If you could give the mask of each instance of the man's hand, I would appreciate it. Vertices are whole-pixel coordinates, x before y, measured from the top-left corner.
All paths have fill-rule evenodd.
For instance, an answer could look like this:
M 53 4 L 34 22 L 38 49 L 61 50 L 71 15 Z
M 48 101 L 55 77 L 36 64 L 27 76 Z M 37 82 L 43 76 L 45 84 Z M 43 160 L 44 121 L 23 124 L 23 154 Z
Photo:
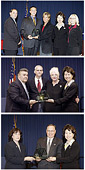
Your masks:
M 35 160 L 35 158 L 33 157 L 28 156 L 24 158 L 24 161 L 31 161 L 31 162 Z
M 39 162 L 41 161 L 40 157 L 35 158 L 36 161 Z
M 38 102 L 39 101 L 34 100 L 30 100 L 29 102 L 30 106 L 31 109 L 33 105 L 34 104 Z
M 30 35 L 28 35 L 28 39 L 32 39 L 34 38 Z

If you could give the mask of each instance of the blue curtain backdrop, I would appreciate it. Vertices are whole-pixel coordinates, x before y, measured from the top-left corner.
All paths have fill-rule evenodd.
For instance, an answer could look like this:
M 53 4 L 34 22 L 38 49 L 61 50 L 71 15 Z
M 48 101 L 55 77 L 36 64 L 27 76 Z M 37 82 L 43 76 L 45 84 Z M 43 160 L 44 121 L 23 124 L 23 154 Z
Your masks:
M 78 15 L 80 22 L 81 27 L 83 32 L 84 32 L 84 1 L 28 1 L 28 11 L 31 6 L 36 6 L 37 8 L 37 17 L 42 20 L 42 16 L 43 12 L 47 11 L 50 12 L 51 16 L 51 20 L 54 25 L 55 23 L 55 18 L 56 14 L 58 11 L 62 11 L 65 14 L 66 18 L 66 22 L 67 24 L 68 18 L 72 13 L 76 13 Z M 15 8 L 18 10 L 18 24 L 19 30 L 20 30 L 22 19 L 24 18 L 26 9 L 26 1 L 2 1 L 1 4 L 1 21 L 2 25 L 1 23 L 2 34 L 4 31 L 4 24 L 5 20 L 9 17 L 9 13 L 10 9 Z
M 83 115 L 48 115 L 27 115 L 23 114 L 25 115 L 17 115 L 17 127 L 20 128 L 23 134 L 23 143 L 24 143 L 26 147 L 27 155 L 28 155 L 32 156 L 34 153 L 36 146 L 36 145 L 38 138 L 42 137 L 46 135 L 46 126 L 51 123 L 56 125 L 57 132 L 56 136 L 60 138 L 62 138 L 62 130 L 64 126 L 64 125 L 68 124 L 68 123 L 73 125 L 76 128 L 77 132 L 77 142 L 79 143 L 80 147 L 80 157 L 83 157 L 84 155 L 84 119 Z M 8 135 L 9 131 L 13 128 L 13 125 L 14 115 L 2 115 L 1 118 L 1 123 L 2 121 L 1 128 L 1 156 L 4 157 L 4 148 L 6 144 L 8 141 Z M 83 169 L 84 167 L 83 162 L 83 158 L 80 158 L 80 168 Z
M 76 82 L 78 85 L 79 89 L 79 93 L 80 103 L 82 103 L 82 108 L 83 106 L 82 100 L 83 102 L 84 90 L 83 92 L 84 86 L 84 60 L 81 56 L 81 58 L 52 58 L 54 57 L 50 58 L 38 58 L 40 57 L 32 58 L 34 57 L 30 58 L 26 58 L 22 57 L 23 58 L 15 58 L 16 68 L 16 74 L 17 74 L 19 69 L 25 67 L 29 70 L 29 79 L 32 79 L 34 76 L 34 67 L 39 64 L 40 65 L 42 65 L 44 69 L 44 72 L 43 77 L 46 77 L 47 79 L 51 78 L 49 76 L 49 70 L 53 67 L 55 66 L 59 68 L 60 74 L 60 79 L 63 79 L 62 75 L 62 71 L 64 67 L 68 65 L 72 67 L 75 71 L 76 75 Z M 2 58 L 1 61 L 1 92 L 2 99 L 5 98 L 6 98 L 7 89 L 9 84 L 10 73 L 11 69 L 12 58 Z M 5 106 L 1 106 L 4 107 L 4 111 L 5 110 Z M 3 103 L 2 105 L 4 105 Z

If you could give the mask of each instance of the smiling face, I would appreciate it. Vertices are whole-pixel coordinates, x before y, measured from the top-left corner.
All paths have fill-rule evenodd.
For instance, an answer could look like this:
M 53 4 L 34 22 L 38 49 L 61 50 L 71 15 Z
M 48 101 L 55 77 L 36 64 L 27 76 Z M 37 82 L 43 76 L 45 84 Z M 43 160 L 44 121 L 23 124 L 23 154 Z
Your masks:
M 13 9 L 11 13 L 10 11 L 10 16 L 11 18 L 16 19 L 17 17 L 17 10 L 15 9 Z
M 64 78 L 68 83 L 73 79 L 73 75 L 69 72 L 65 71 L 64 74 Z
M 42 66 L 38 65 L 39 66 L 36 66 L 34 71 L 35 75 L 38 79 L 42 76 L 43 72 L 43 70 Z
M 65 132 L 65 139 L 70 142 L 73 138 L 74 136 L 74 135 L 71 130 L 66 129 Z
M 76 23 L 76 19 L 75 15 L 71 15 L 70 17 L 70 21 L 71 25 L 75 25 Z
M 12 136 L 13 141 L 15 142 L 19 142 L 20 140 L 20 132 L 18 130 L 17 132 L 15 131 Z
M 30 10 L 30 15 L 34 18 L 35 18 L 37 11 L 35 7 L 32 7 Z
M 20 71 L 18 75 L 18 79 L 24 83 L 26 83 L 28 79 L 28 72 L 24 71 Z
M 63 17 L 60 15 L 58 15 L 57 20 L 58 23 L 62 23 L 63 21 Z
M 47 137 L 52 138 L 55 136 L 56 132 L 55 127 L 51 125 L 49 125 L 46 130 Z
M 46 15 L 44 15 L 43 17 L 43 21 L 46 25 L 49 21 L 49 17 Z
M 54 82 L 58 81 L 59 77 L 59 74 L 55 72 L 52 72 L 50 76 L 53 82 L 54 80 Z

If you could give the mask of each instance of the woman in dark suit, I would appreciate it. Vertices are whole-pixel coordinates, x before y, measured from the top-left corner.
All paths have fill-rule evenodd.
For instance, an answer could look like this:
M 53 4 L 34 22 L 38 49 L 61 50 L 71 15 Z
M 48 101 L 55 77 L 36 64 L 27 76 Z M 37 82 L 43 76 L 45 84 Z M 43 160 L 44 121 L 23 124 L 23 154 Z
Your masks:
M 63 92 L 63 97 L 56 100 L 52 99 L 48 99 L 48 102 L 56 103 L 56 105 L 61 105 L 62 103 L 62 111 L 65 112 L 78 112 L 78 105 L 75 99 L 77 98 L 78 94 L 78 87 L 75 81 L 75 71 L 73 70 L 74 69 L 68 66 L 66 66 L 65 68 L 64 66 L 63 73 L 63 77 L 66 82 Z
M 51 80 L 46 83 L 46 91 L 49 96 L 49 98 L 51 98 L 55 100 L 56 100 L 62 97 L 62 95 L 65 83 L 59 79 L 59 72 L 58 67 L 52 67 L 50 71 L 50 74 Z M 56 105 L 56 103 L 52 103 L 46 102 L 44 104 L 44 112 L 61 112 L 61 105 Z
M 60 10 L 56 15 L 56 24 L 54 28 L 53 37 L 54 41 L 53 46 L 53 54 L 56 55 L 66 55 L 67 45 L 68 33 L 68 29 L 65 23 L 65 16 Z
M 52 48 L 53 50 L 52 40 L 53 26 L 50 21 L 51 17 L 50 13 L 46 12 L 44 12 L 43 15 L 43 25 L 41 25 L 40 34 L 39 38 L 40 42 L 40 55 L 52 55 Z
M 71 14 L 68 20 L 68 22 L 69 28 L 68 26 L 69 30 L 68 39 L 68 44 L 67 55 L 81 55 L 82 53 L 82 31 L 80 26 L 79 25 L 79 19 L 77 15 L 75 14 Z
M 22 135 L 22 131 L 21 133 L 20 129 L 16 128 L 13 128 L 9 133 L 8 138 L 9 142 L 6 144 L 5 149 L 5 156 L 6 162 L 5 169 L 23 169 L 27 168 L 25 166 L 25 161 L 31 161 L 36 160 L 32 157 L 26 157 L 26 153 L 25 146 L 21 143 Z
M 79 169 L 79 163 L 80 151 L 80 147 L 78 143 L 76 141 L 76 130 L 72 125 L 68 124 L 64 126 L 63 131 L 63 144 L 61 152 L 61 157 L 50 157 L 49 159 L 50 163 L 52 161 L 56 161 L 57 163 L 61 163 L 62 169 Z

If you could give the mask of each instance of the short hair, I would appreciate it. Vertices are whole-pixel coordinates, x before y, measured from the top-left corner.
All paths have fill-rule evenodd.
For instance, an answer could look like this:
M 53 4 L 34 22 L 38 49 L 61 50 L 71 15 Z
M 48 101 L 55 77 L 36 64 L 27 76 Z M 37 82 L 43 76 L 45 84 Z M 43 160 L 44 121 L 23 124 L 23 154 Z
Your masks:
M 63 14 L 60 10 L 56 15 L 56 22 L 55 20 L 56 24 L 58 23 L 57 20 L 58 15 L 62 16 L 63 20 L 63 23 L 65 23 L 65 17 L 64 12 Z
M 35 8 L 36 10 L 38 9 L 34 6 L 31 6 L 30 9 L 31 11 L 31 8 Z
M 47 125 L 47 127 L 50 126 L 54 126 L 54 127 L 56 131 L 56 125 L 52 124 L 48 124 L 50 125 Z M 46 129 L 47 129 L 47 128 L 46 127 Z
M 44 12 L 43 14 L 43 18 L 46 14 L 48 18 L 50 21 L 51 17 L 51 14 L 48 12 Z
M 13 140 L 12 137 L 13 133 L 15 133 L 16 131 L 16 134 L 19 130 L 20 136 L 20 143 L 22 140 L 22 133 L 20 129 L 18 128 L 14 128 L 10 130 L 8 136 L 8 140 L 9 142 Z
M 72 74 L 73 76 L 72 80 L 73 78 L 75 81 L 75 71 L 73 70 L 74 69 L 69 66 L 67 66 L 63 68 L 63 74 L 62 72 L 63 76 L 63 80 L 64 78 L 64 74 L 66 70 L 67 72 Z
M 11 9 L 10 12 L 13 12 L 11 11 L 16 10 L 18 13 L 17 9 Z
M 34 69 L 35 71 L 37 67 L 42 67 L 42 71 L 43 71 L 43 67 L 40 65 L 36 65 Z
M 22 68 L 18 71 L 18 75 L 21 71 L 24 71 L 28 73 L 28 69 L 26 68 Z
M 74 16 L 76 20 L 75 25 L 76 23 L 79 27 L 79 19 L 77 15 L 75 14 L 71 14 L 69 18 L 68 19 L 68 25 L 71 25 L 70 18 Z
M 73 139 L 74 138 L 76 141 L 76 131 L 75 127 L 69 124 L 66 124 L 63 129 L 63 138 L 64 144 L 66 142 L 65 135 L 65 130 L 71 131 L 74 135 Z
M 60 75 L 58 67 L 52 67 L 49 72 L 50 72 L 50 76 L 52 72 L 55 71 L 57 74 L 58 72 L 58 77 L 59 79 L 59 75 Z

